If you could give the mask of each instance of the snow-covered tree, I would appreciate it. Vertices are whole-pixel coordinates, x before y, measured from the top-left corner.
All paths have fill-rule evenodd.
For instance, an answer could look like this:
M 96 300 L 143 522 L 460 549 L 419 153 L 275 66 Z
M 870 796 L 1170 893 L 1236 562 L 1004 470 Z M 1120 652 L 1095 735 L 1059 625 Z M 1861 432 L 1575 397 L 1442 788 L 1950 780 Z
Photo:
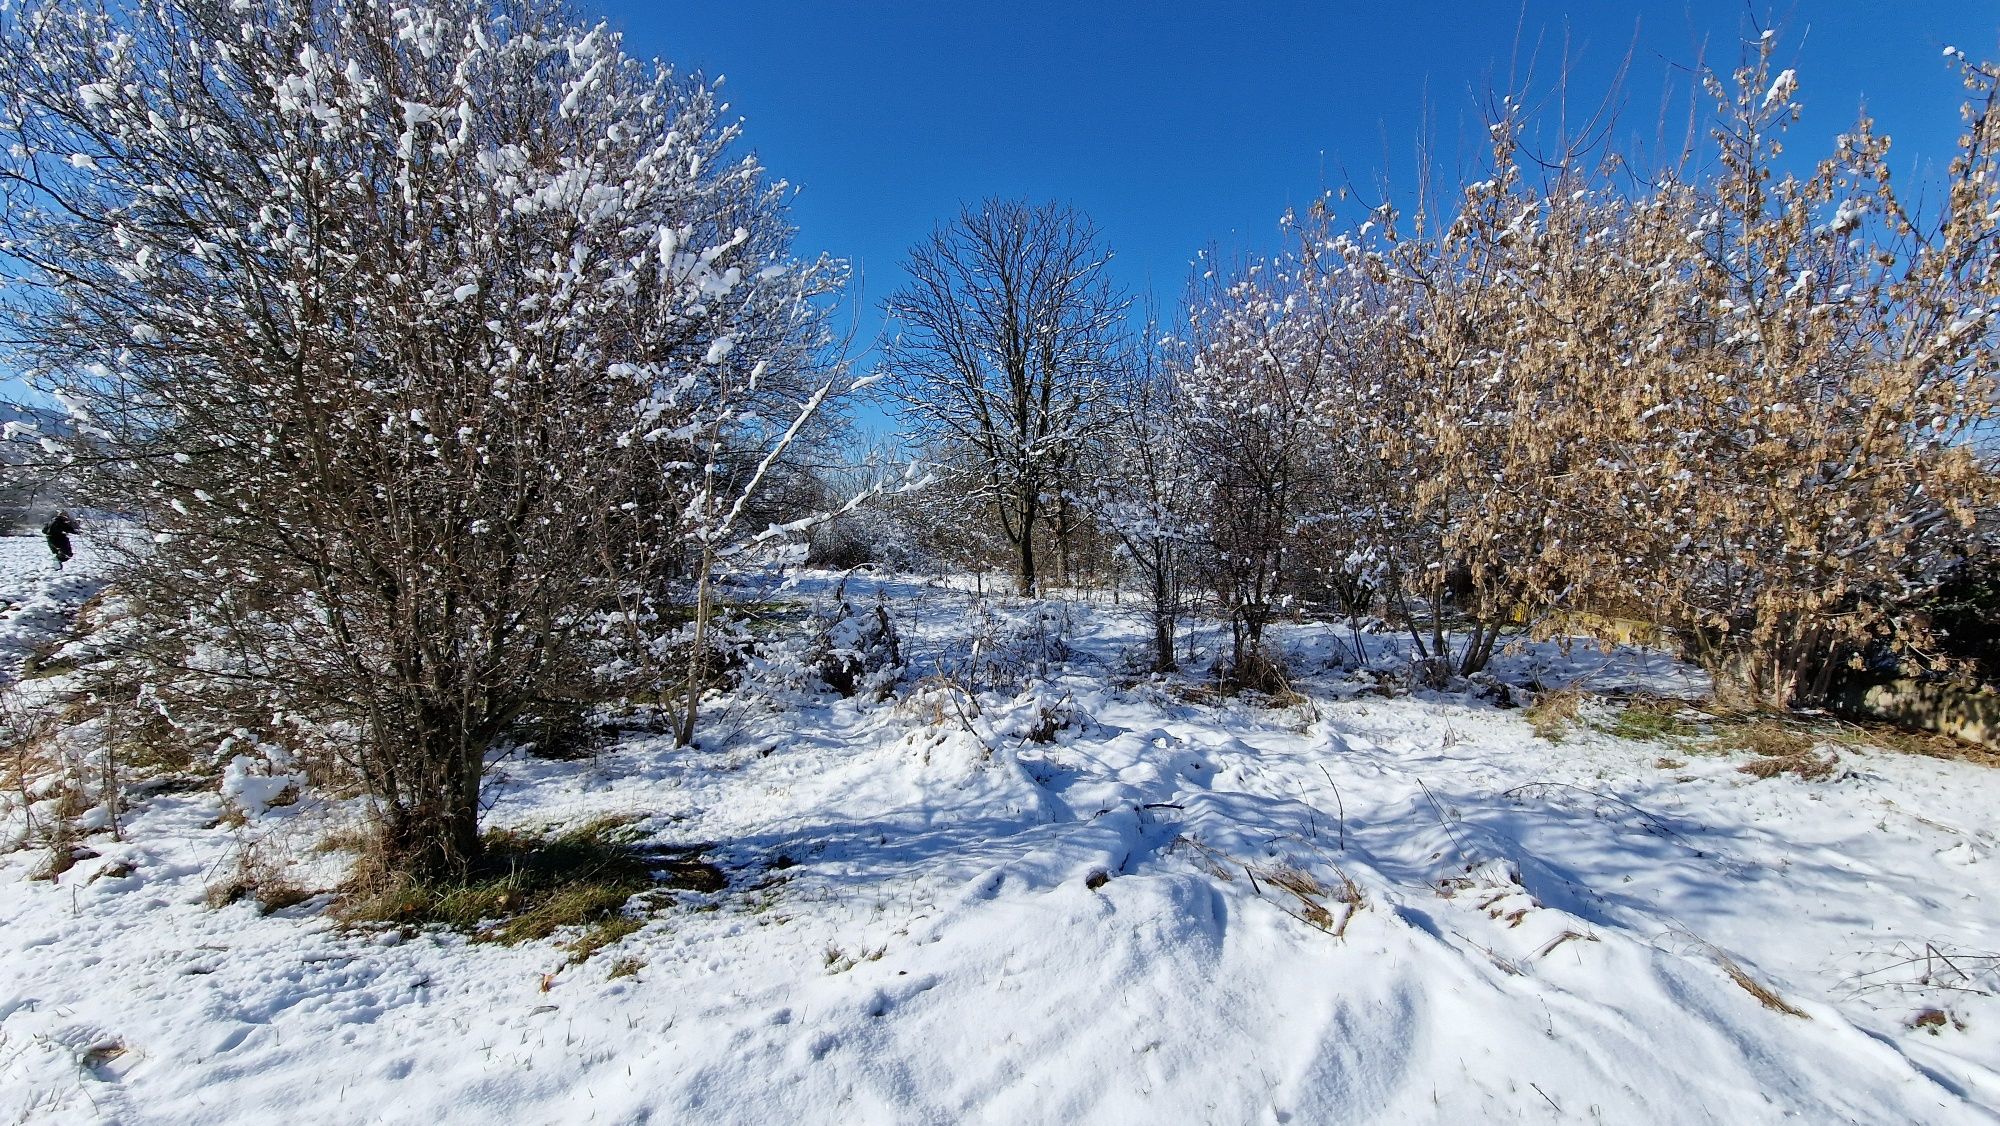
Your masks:
M 1267 686 L 1277 668 L 1264 649 L 1264 634 L 1297 586 L 1296 552 L 1303 528 L 1329 491 L 1325 478 L 1339 470 L 1322 457 L 1319 406 L 1339 362 L 1304 299 L 1308 296 L 1290 259 L 1253 262 L 1237 273 L 1207 273 L 1191 304 L 1187 337 L 1191 354 L 1182 384 L 1186 455 L 1199 474 L 1197 502 L 1208 582 L 1229 615 L 1232 629 L 1231 677 L 1245 686 Z
M 1994 290 L 2000 283 L 2000 197 L 1994 71 L 1966 65 L 1965 131 L 1939 200 L 1921 214 L 1905 207 L 1886 170 L 1886 144 L 1863 120 L 1811 174 L 1782 174 L 1777 162 L 1785 125 L 1797 116 L 1797 76 L 1771 66 L 1772 40 L 1761 39 L 1732 82 L 1710 80 L 1718 100 L 1714 172 L 1688 181 L 1666 173 L 1635 190 L 1576 165 L 1524 174 L 1512 115 L 1493 123 L 1490 175 L 1466 186 L 1450 216 L 1420 214 L 1403 230 L 1388 207 L 1346 232 L 1319 215 L 1300 250 L 1308 291 L 1284 315 L 1374 326 L 1385 368 L 1333 383 L 1320 432 L 1333 442 L 1347 509 L 1377 515 L 1393 594 L 1416 593 L 1429 627 L 1412 638 L 1440 675 L 1477 671 L 1510 619 L 1547 630 L 1581 622 L 1570 610 L 1644 614 L 1674 629 L 1715 676 L 1719 695 L 1747 706 L 1780 707 L 1824 696 L 1839 668 L 1872 641 L 1919 642 L 1920 623 L 1896 620 L 2000 494 L 1977 440 L 1996 412 Z
M 616 33 L 577 21 L 557 0 L 275 0 L 147 0 L 111 10 L 59 0 L 0 11 L 0 183 L 6 314 L 32 377 L 69 407 L 96 496 L 152 532 L 126 578 L 149 624 L 150 652 L 194 707 L 209 707 L 347 758 L 381 808 L 386 852 L 400 869 L 425 877 L 459 874 L 479 856 L 478 795 L 486 751 L 523 714 L 588 677 L 606 608 L 622 605 L 668 555 L 710 557 L 740 528 L 747 477 L 730 481 L 718 467 L 724 446 L 782 450 L 824 392 L 820 304 L 838 271 L 792 259 L 778 192 L 754 160 L 730 155 L 736 133 L 709 85 L 626 55 Z
M 1353 502 L 1378 517 L 1362 544 L 1386 549 L 1389 597 L 1415 596 L 1420 612 L 1397 606 L 1433 679 L 1482 670 L 1510 623 L 1548 624 L 1571 603 L 1579 577 L 1603 563 L 1601 513 L 1583 489 L 1623 455 L 1607 446 L 1606 420 L 1599 409 L 1603 390 L 1646 351 L 1646 329 L 1672 309 L 1646 298 L 1647 273 L 1629 252 L 1624 202 L 1562 168 L 1537 187 L 1522 175 L 1511 118 L 1493 123 L 1491 176 L 1465 186 L 1450 215 L 1416 215 L 1405 233 L 1393 211 L 1381 208 L 1359 241 L 1336 237 L 1319 244 L 1318 256 L 1372 282 L 1328 272 L 1337 288 L 1320 306 L 1353 301 L 1357 291 L 1369 294 L 1357 312 L 1373 324 L 1372 344 L 1387 362 L 1341 390 L 1327 433 L 1363 436 L 1364 447 L 1345 451 L 1364 479 L 1348 490 Z

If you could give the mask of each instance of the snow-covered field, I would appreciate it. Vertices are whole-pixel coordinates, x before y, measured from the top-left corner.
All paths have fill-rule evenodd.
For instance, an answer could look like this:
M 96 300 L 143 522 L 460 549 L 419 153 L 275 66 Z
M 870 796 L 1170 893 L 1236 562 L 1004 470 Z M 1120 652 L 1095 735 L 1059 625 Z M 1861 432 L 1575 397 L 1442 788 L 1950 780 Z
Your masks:
M 1833 779 L 1752 778 L 1744 752 L 1711 753 L 1579 727 L 1558 745 L 1535 736 L 1522 715 L 1469 695 L 1377 696 L 1329 665 L 1335 639 L 1316 626 L 1286 632 L 1307 703 L 1273 710 L 1127 674 L 1145 628 L 1128 606 L 1051 602 L 1042 628 L 1074 648 L 1047 676 L 990 688 L 973 708 L 943 685 L 1039 611 L 901 579 L 884 585 L 911 666 L 895 698 L 877 705 L 809 691 L 774 663 L 716 712 L 701 750 L 632 735 L 588 762 L 509 758 L 496 766 L 489 825 L 566 825 L 634 813 L 658 842 L 701 846 L 731 881 L 722 893 L 682 893 L 616 946 L 574 967 L 554 942 L 473 945 L 457 933 L 344 932 L 327 917 L 327 895 L 265 916 L 249 903 L 206 907 L 205 892 L 251 837 L 311 880 L 331 881 L 339 865 L 309 847 L 340 813 L 312 797 L 232 829 L 211 792 L 151 792 L 60 879 L 35 882 L 29 852 L 0 856 L 0 1120 L 43 1122 L 1575 1122 L 1986 1122 L 2000 1117 L 2000 833 L 1993 816 L 2000 772 L 1969 763 L 1842 747 Z M 37 540 L 0 541 L 1 637 L 10 664 L 90 588 L 88 540 L 72 574 L 53 580 Z M 1511 678 L 1697 693 L 1699 680 L 1659 654 L 1536 651 L 1503 660 Z M 822 597 L 832 580 L 811 575 L 786 597 Z

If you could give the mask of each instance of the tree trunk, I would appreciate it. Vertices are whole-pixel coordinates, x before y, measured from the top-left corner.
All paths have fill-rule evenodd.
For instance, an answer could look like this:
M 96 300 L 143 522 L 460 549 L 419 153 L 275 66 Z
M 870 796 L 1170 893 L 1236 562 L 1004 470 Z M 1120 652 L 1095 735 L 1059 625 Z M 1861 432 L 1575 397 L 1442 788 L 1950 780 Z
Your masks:
M 712 549 L 705 545 L 702 555 L 702 572 L 698 580 L 694 624 L 694 634 L 684 686 L 685 693 L 683 714 L 676 730 L 676 745 L 682 748 L 693 744 L 698 719 L 700 698 L 705 688 L 707 676 L 707 637 L 711 607 L 710 576 L 714 562 Z
M 1490 662 L 1501 628 L 1500 623 L 1475 620 L 1471 625 L 1470 634 L 1459 662 L 1458 675 L 1468 677 L 1483 670 Z
M 416 745 L 407 749 L 409 763 L 418 767 L 403 788 L 403 801 L 387 810 L 382 841 L 387 868 L 423 883 L 463 883 L 481 857 L 482 847 L 478 826 L 479 767 L 483 765 L 483 751 L 464 746 L 466 739 L 454 732 L 435 729 L 417 734 Z
M 1063 586 L 1073 587 L 1079 584 L 1074 569 L 1072 537 L 1075 522 L 1068 497 L 1066 493 L 1058 495 L 1056 502 L 1056 516 L 1054 524 L 1060 582 Z
M 1800 703 L 1803 667 L 1808 663 L 1797 645 L 1776 644 L 1766 647 L 1754 646 L 1747 639 L 1704 647 L 1700 663 L 1711 678 L 1715 701 L 1723 707 L 1743 711 L 1787 711 Z
M 1024 529 L 1019 544 L 1019 551 L 1017 577 L 1017 593 L 1023 597 L 1033 597 L 1037 590 L 1037 561 L 1032 522 L 1024 522 Z
M 1163 566 L 1155 568 L 1153 579 L 1153 610 L 1155 630 L 1154 647 L 1155 651 L 1154 672 L 1172 672 L 1177 668 L 1173 648 L 1172 592 Z

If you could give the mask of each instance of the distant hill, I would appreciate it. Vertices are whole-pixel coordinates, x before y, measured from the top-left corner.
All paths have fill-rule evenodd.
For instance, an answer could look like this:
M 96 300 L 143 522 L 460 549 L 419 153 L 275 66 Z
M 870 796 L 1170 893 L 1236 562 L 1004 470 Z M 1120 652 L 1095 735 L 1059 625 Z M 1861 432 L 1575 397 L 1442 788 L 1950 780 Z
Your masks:
M 16 443 L 0 443 L 0 532 L 16 534 L 37 529 L 57 510 L 65 506 L 67 499 L 56 484 L 20 466 L 26 450 Z M 62 433 L 68 421 L 55 410 L 0 400 L 0 426 L 14 422 L 32 423 L 45 433 Z

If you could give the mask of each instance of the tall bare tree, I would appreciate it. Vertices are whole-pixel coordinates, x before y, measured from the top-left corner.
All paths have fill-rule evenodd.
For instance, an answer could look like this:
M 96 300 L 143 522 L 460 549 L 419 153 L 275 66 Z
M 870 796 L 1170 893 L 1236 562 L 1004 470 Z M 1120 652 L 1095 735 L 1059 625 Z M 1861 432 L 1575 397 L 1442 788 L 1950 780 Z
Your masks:
M 1188 406 L 1176 375 L 1178 342 L 1162 336 L 1149 317 L 1118 392 L 1123 407 L 1099 434 L 1100 469 L 1092 491 L 1082 499 L 1090 515 L 1116 542 L 1116 549 L 1140 575 L 1153 627 L 1152 667 L 1157 673 L 1176 670 L 1175 639 L 1177 623 L 1185 608 L 1182 589 L 1200 523 L 1196 512 L 1199 474 L 1194 470 L 1194 450 L 1181 423 Z
M 970 455 L 982 469 L 981 490 L 1017 558 L 1016 580 L 1021 594 L 1033 593 L 1040 579 L 1035 536 L 1075 464 L 1081 436 L 1096 414 L 1108 406 L 1105 394 L 1118 362 L 1127 300 L 1105 272 L 1111 253 L 1088 218 L 1066 205 L 990 200 L 970 207 L 912 249 L 906 266 L 912 281 L 887 302 L 899 330 L 884 352 L 888 386 L 905 407 L 910 425 L 922 438 Z

